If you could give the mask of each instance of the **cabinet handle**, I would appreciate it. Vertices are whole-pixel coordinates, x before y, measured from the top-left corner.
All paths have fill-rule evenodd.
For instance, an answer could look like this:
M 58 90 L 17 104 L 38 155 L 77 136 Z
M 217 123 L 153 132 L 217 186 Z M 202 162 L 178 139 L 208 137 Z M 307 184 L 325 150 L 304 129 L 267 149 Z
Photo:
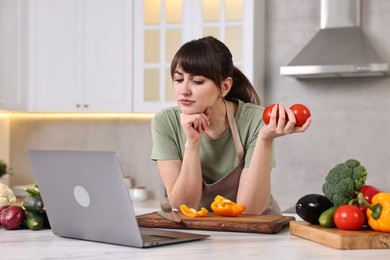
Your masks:
M 89 107 L 88 104 L 84 104 L 84 108 L 88 108 Z
M 79 108 L 82 106 L 80 104 L 76 104 L 76 107 Z

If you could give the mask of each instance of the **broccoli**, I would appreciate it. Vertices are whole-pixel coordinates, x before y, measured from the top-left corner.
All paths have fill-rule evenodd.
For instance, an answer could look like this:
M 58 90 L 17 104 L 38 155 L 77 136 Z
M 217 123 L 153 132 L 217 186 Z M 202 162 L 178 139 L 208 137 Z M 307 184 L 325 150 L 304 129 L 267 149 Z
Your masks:
M 365 185 L 365 183 L 367 176 L 367 172 L 364 166 L 360 164 L 360 162 L 351 158 L 344 163 L 340 163 L 330 170 L 328 174 L 325 179 L 325 182 L 322 187 L 322 190 L 325 196 L 332 202 L 335 207 L 338 207 L 344 204 L 348 204 L 350 200 L 354 198 L 359 191 L 361 187 Z

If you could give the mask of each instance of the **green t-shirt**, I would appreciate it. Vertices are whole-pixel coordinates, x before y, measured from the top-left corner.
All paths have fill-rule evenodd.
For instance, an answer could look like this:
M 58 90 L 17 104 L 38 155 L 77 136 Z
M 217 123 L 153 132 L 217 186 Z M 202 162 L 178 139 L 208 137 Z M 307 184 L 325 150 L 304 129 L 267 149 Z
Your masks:
M 152 131 L 153 145 L 151 157 L 152 160 L 183 160 L 184 148 L 186 137 L 180 122 L 180 111 L 179 107 L 171 107 L 157 112 L 152 120 Z M 212 183 L 218 180 L 224 176 L 237 166 L 236 152 L 230 127 L 224 134 L 217 139 L 211 140 L 204 134 L 201 141 L 200 158 L 203 178 L 206 183 Z M 259 129 L 264 123 L 262 119 L 264 108 L 251 103 L 245 103 L 238 99 L 238 108 L 235 117 L 242 145 L 244 149 L 245 167 L 249 166 L 255 146 Z M 274 166 L 274 155 L 271 165 Z

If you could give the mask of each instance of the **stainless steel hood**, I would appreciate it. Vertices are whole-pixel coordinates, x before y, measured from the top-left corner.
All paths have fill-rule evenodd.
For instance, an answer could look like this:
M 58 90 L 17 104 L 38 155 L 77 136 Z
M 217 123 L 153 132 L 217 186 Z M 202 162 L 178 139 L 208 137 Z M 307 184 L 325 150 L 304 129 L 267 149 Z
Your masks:
M 286 66 L 280 67 L 280 74 L 293 77 L 300 79 L 311 78 L 359 77 L 378 76 L 389 76 L 389 65 L 381 59 L 365 35 L 360 26 L 361 14 L 361 0 L 321 0 L 321 29 L 294 59 Z

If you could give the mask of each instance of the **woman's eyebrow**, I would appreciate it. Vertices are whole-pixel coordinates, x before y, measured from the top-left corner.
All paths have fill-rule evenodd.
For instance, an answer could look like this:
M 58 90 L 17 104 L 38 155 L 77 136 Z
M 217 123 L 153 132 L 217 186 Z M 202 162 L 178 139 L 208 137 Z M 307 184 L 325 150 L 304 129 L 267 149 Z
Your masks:
M 183 73 L 177 70 L 174 72 L 174 74 L 178 74 L 182 76 L 183 75 L 185 75 Z

